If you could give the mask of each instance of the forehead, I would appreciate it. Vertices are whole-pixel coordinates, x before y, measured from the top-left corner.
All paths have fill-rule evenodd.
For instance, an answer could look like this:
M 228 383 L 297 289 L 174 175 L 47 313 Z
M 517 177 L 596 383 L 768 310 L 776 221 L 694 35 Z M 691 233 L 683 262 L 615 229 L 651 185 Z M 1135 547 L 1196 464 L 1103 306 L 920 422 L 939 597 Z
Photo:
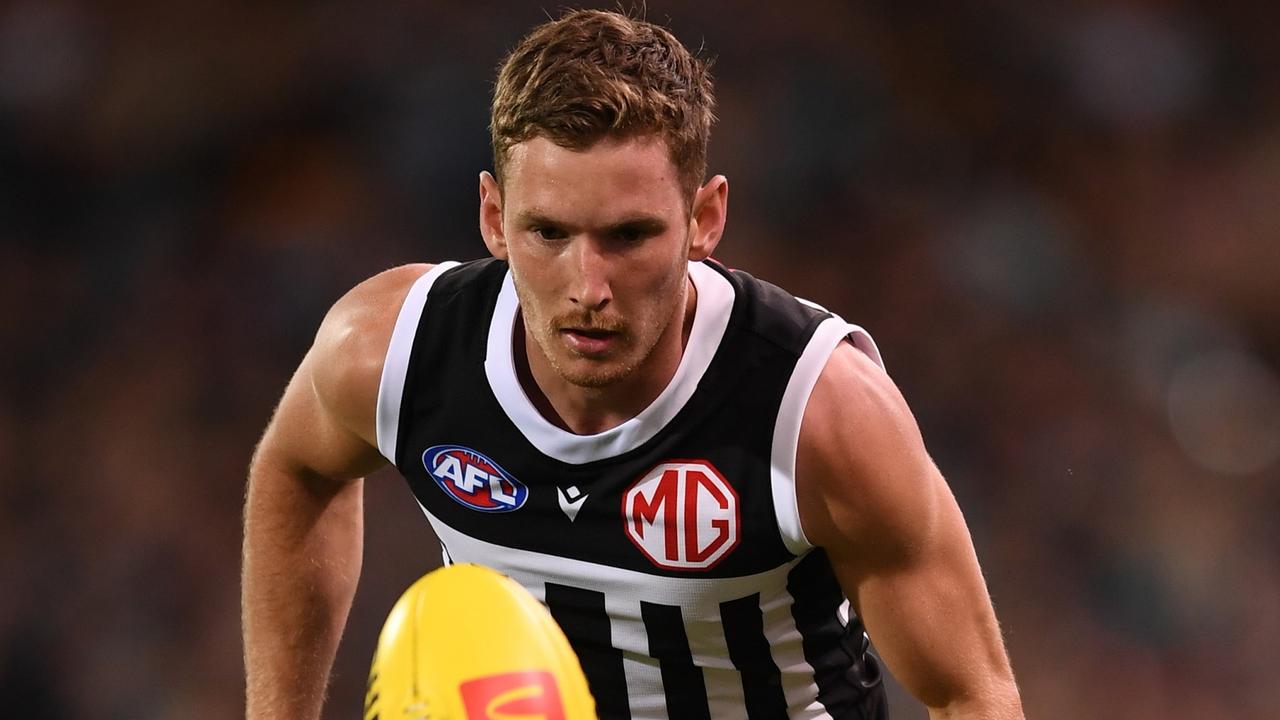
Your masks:
M 684 203 L 677 171 L 664 140 L 655 135 L 626 138 L 606 138 L 585 149 L 579 150 L 562 147 L 541 136 L 516 144 L 509 150 L 504 181 L 504 203 L 508 212 L 535 209 L 577 222 L 603 221 L 623 215 L 648 214 L 665 216 L 683 212 Z

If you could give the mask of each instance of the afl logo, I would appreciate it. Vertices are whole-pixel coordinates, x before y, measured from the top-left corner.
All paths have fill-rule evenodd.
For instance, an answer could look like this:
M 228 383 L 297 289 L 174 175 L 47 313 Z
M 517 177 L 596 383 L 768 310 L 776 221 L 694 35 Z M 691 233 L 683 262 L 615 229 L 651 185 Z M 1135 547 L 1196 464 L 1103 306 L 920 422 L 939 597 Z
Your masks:
M 455 501 L 471 509 L 483 512 L 498 513 L 514 511 L 523 506 L 528 497 L 528 489 L 489 458 L 474 450 L 457 445 L 438 445 L 430 448 L 423 453 L 423 465 L 442 490 Z
M 657 566 L 668 569 L 687 570 L 707 569 L 715 565 L 738 544 L 740 523 L 737 494 L 733 488 L 711 464 L 703 460 L 678 460 L 661 464 L 647 472 L 626 491 L 623 498 L 623 517 L 628 538 Z

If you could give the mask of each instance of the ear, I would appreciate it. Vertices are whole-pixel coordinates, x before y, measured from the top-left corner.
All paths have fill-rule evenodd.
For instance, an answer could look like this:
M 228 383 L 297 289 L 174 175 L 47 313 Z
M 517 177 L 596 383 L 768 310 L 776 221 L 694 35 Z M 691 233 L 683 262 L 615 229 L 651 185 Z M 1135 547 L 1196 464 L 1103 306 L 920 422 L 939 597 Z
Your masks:
M 696 262 L 708 258 L 718 245 L 725 225 L 727 212 L 728 184 L 727 179 L 722 175 L 716 175 L 698 189 L 694 198 L 690 222 L 690 238 L 689 259 Z
M 479 178 L 479 189 L 480 199 L 479 222 L 481 234 L 488 249 L 493 256 L 499 259 L 507 260 L 507 246 L 503 224 L 503 207 L 500 187 L 492 174 L 487 171 L 482 171 Z

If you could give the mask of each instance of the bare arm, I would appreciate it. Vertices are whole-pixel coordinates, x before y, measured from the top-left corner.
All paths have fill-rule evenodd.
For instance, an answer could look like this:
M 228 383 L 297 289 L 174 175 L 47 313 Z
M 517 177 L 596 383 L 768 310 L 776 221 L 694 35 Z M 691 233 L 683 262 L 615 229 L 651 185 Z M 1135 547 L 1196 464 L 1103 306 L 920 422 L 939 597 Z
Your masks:
M 1019 696 L 986 587 L 964 519 L 946 483 L 925 451 L 916 423 L 894 383 L 862 353 L 843 343 L 833 355 L 816 386 L 803 420 L 798 458 L 798 498 L 802 524 L 810 540 L 826 549 L 843 589 L 856 607 L 881 655 L 906 688 L 928 707 L 931 718 L 1018 719 L 1023 717 Z
M 376 401 L 384 354 L 397 313 L 411 283 L 428 268 L 420 265 L 393 269 L 360 285 L 339 301 L 326 317 L 311 348 L 288 385 L 251 463 L 245 508 L 242 580 L 242 615 L 247 683 L 246 717 L 252 720 L 275 718 L 310 720 L 319 717 L 328 677 L 360 573 L 362 553 L 362 477 L 385 463 L 376 447 Z

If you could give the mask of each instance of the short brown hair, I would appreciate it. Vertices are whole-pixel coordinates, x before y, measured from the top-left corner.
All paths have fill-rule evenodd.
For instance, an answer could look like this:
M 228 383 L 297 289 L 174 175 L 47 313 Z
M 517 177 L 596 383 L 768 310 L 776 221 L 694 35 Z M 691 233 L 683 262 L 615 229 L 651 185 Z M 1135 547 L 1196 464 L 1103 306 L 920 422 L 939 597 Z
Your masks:
M 709 61 L 694 57 L 666 28 L 614 12 L 580 9 L 538 26 L 504 60 L 497 77 L 490 124 L 495 170 L 500 183 L 510 147 L 540 135 L 565 148 L 586 149 L 605 137 L 627 137 L 655 132 L 665 140 L 688 203 L 705 177 L 708 136 L 714 119 L 714 102 Z

